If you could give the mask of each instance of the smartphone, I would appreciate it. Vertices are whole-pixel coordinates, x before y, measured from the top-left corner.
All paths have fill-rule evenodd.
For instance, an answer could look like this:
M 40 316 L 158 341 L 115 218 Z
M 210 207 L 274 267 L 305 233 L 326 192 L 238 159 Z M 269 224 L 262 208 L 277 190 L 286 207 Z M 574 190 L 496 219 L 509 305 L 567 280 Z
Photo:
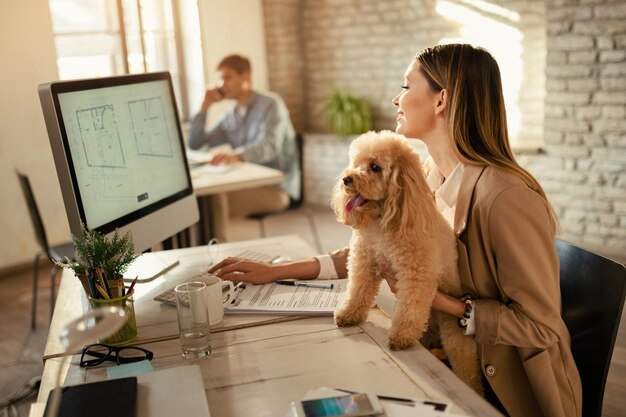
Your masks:
M 374 415 L 382 413 L 383 409 L 376 395 L 368 393 L 356 393 L 326 398 L 310 400 L 304 400 L 294 404 L 299 417 L 327 417 L 334 416 L 341 417 L 364 416 Z

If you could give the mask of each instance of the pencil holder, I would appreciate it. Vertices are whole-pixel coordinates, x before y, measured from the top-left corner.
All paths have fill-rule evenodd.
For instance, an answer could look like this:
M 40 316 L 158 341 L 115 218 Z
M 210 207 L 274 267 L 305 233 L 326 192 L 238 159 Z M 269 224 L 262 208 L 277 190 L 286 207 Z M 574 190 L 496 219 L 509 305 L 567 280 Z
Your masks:
M 88 297 L 91 308 L 97 308 L 111 306 L 116 306 L 125 310 L 126 314 L 126 320 L 122 328 L 115 333 L 105 338 L 98 340 L 99 343 L 103 343 L 114 346 L 128 343 L 137 337 L 137 328 L 135 316 L 133 295 L 135 291 L 132 291 L 124 296 L 110 299 L 99 299 Z

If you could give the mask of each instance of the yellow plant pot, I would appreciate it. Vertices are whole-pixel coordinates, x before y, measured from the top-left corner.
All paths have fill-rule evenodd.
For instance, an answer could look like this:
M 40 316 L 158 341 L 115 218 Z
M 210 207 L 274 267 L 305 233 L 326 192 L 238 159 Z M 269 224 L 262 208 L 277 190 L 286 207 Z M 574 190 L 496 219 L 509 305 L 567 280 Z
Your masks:
M 133 295 L 134 291 L 121 297 L 110 299 L 99 299 L 88 297 L 91 307 L 96 308 L 110 306 L 116 306 L 126 310 L 126 320 L 122 328 L 115 333 L 105 338 L 100 339 L 98 342 L 115 346 L 125 344 L 131 341 L 137 337 L 137 328 L 135 316 Z

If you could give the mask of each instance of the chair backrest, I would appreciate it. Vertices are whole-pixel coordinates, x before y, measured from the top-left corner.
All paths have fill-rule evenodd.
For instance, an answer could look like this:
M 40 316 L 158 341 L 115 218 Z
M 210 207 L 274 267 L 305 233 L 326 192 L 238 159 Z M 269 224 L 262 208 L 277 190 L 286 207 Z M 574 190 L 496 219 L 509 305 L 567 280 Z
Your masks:
M 296 133 L 295 142 L 296 140 L 296 147 L 298 154 L 298 159 L 300 171 L 300 185 L 299 183 L 300 191 L 300 199 L 291 202 L 290 208 L 297 208 L 303 205 L 304 199 L 304 139 L 302 133 Z
M 626 268 L 621 264 L 556 238 L 556 247 L 560 263 L 560 282 L 562 301 L 562 315 L 572 339 L 572 353 L 581 377 L 583 392 L 583 415 L 600 417 L 606 380 L 626 294 Z
M 27 205 L 37 240 L 43 251 L 45 252 L 46 256 L 49 256 L 50 250 L 46 234 L 37 204 L 36 203 L 30 182 L 28 177 L 20 172 L 16 171 Z

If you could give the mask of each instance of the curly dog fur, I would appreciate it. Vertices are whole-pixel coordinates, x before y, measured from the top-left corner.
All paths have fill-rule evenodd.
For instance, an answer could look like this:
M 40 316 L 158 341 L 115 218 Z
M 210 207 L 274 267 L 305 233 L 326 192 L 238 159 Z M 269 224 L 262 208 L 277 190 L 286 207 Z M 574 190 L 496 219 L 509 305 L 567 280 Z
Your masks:
M 416 342 L 427 329 L 433 300 L 437 289 L 458 299 L 462 295 L 457 263 L 456 241 L 452 229 L 436 208 L 433 195 L 426 182 L 419 157 L 411 148 L 403 137 L 389 131 L 366 133 L 353 141 L 350 147 L 350 165 L 345 169 L 334 190 L 331 205 L 339 221 L 353 227 L 348 262 L 348 296 L 335 313 L 335 323 L 340 326 L 349 326 L 362 323 L 373 305 L 382 279 L 381 270 L 390 268 L 397 273 L 397 302 L 388 341 L 391 350 L 406 349 Z M 478 392 L 482 392 L 480 367 L 474 338 L 465 336 L 456 323 L 456 318 L 446 314 L 434 312 L 440 331 L 443 348 L 456 374 Z

